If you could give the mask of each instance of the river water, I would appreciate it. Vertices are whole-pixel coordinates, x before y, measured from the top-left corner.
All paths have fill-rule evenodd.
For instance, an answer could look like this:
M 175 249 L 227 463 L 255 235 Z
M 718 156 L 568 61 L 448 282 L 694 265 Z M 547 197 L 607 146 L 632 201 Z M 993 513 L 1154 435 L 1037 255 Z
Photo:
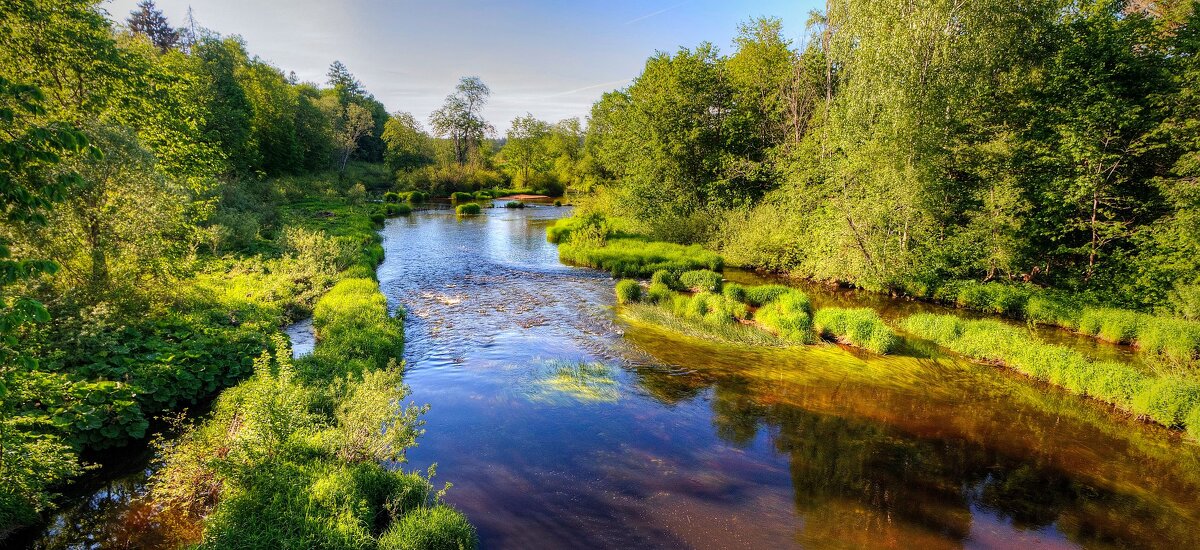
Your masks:
M 483 548 L 1026 548 L 1200 548 L 1200 448 L 1169 431 L 1122 418 L 1097 405 L 998 369 L 956 359 L 923 342 L 909 340 L 896 356 L 880 357 L 832 345 L 780 349 L 733 347 L 690 338 L 638 321 L 613 303 L 613 282 L 604 272 L 561 265 L 543 229 L 569 209 L 543 206 L 521 210 L 493 209 L 466 219 L 437 208 L 388 221 L 382 232 L 387 257 L 377 273 L 390 305 L 406 311 L 405 383 L 412 389 L 407 401 L 430 404 L 425 433 L 402 468 L 423 470 L 437 463 L 436 483 L 453 482 L 445 498 L 478 526 Z M 85 547 L 112 530 L 113 513 L 139 492 L 142 476 L 108 485 L 56 523 L 38 548 Z M 889 319 L 932 306 L 812 287 L 813 303 L 877 307 Z M 1128 350 L 1050 334 L 1095 356 L 1128 357 Z M 730 270 L 728 278 L 755 283 L 756 275 Z

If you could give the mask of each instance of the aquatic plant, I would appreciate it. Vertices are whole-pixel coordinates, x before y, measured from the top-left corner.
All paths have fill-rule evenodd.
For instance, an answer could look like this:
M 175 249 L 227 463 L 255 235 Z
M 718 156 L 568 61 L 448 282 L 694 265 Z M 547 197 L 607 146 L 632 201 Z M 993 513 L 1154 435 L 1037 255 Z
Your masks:
M 411 203 L 420 203 L 424 202 L 428 200 L 429 195 L 423 192 L 417 191 L 413 191 L 407 194 L 407 201 Z
M 370 214 L 369 218 L 373 224 L 377 227 L 381 227 L 386 220 L 386 213 L 377 211 Z
M 899 344 L 899 340 L 894 333 L 883 321 L 875 310 L 868 308 L 845 309 L 839 308 L 825 308 L 817 311 L 813 318 L 814 330 L 821 336 L 830 338 L 880 354 L 885 354 L 891 351 Z
M 385 205 L 385 210 L 388 216 L 408 215 L 412 213 L 412 208 L 409 204 L 403 203 L 390 203 Z
M 520 209 L 526 207 L 525 203 L 520 201 L 509 201 L 505 203 L 505 208 L 516 209 Z
M 476 215 L 481 214 L 481 208 L 479 204 L 475 203 L 459 204 L 455 210 L 457 215 L 461 216 Z
M 1168 427 L 1184 428 L 1186 418 L 1195 406 L 1200 405 L 1200 383 L 1193 379 L 1187 379 L 1177 376 L 1166 376 L 1149 382 L 1133 397 L 1132 407 L 1134 411 Z
M 617 283 L 615 289 L 618 304 L 625 304 L 638 302 L 641 298 L 642 294 L 642 288 L 637 281 L 630 279 L 623 279 Z
M 450 195 L 451 201 L 455 203 L 462 203 L 466 202 L 471 201 L 475 198 L 471 193 L 461 192 L 455 192 Z
M 653 273 L 651 277 L 651 284 L 662 284 L 673 290 L 685 290 L 678 277 L 674 272 L 667 270 L 658 270 Z
M 812 314 L 811 303 L 807 295 L 797 290 L 788 288 L 788 292 L 778 294 L 771 300 L 754 312 L 753 318 L 758 324 L 782 338 L 794 342 L 804 344 L 810 344 L 815 342 L 812 324 Z
M 396 203 L 401 201 L 401 195 L 395 192 L 385 192 L 383 196 L 383 200 L 388 203 Z
M 663 303 L 669 300 L 675 293 L 670 286 L 661 282 L 652 282 L 645 293 L 645 301 L 656 304 Z
M 771 302 L 784 295 L 797 291 L 791 287 L 777 284 L 770 284 L 766 285 L 750 286 L 745 288 L 745 301 L 750 305 L 757 307 L 762 306 Z
M 742 303 L 748 303 L 747 290 L 745 286 L 735 283 L 725 283 L 722 288 L 722 293 L 729 298 Z
M 703 270 L 692 270 L 683 272 L 679 277 L 679 283 L 684 287 L 695 291 L 710 292 L 720 292 L 722 287 L 723 277 L 719 274 L 710 270 L 705 269 Z
M 638 238 L 611 238 L 598 245 L 572 237 L 568 242 L 559 242 L 559 255 L 561 260 L 570 264 L 603 269 L 618 277 L 648 277 L 660 270 L 679 272 L 701 269 L 720 271 L 724 263 L 719 255 L 696 245 L 686 246 L 670 243 L 648 241 Z

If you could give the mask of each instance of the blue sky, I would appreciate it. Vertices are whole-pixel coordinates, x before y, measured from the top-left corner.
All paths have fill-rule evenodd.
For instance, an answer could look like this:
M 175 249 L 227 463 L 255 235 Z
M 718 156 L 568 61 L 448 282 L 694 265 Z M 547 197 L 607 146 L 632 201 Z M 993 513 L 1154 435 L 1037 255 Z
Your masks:
M 808 12 L 824 3 L 817 0 L 682 1 L 678 0 L 627 1 L 473 0 L 420 1 L 390 0 L 156 0 L 159 7 L 175 26 L 181 25 L 190 4 L 198 24 L 226 35 L 242 35 L 250 51 L 307 81 L 323 81 L 329 63 L 340 59 L 390 111 L 408 111 L 424 122 L 462 75 L 477 75 L 492 88 L 492 99 L 484 115 L 502 132 L 513 118 L 528 112 L 550 121 L 575 116 L 585 118 L 592 104 L 603 92 L 628 85 L 655 50 L 671 51 L 708 40 L 728 53 L 738 23 L 756 15 L 782 18 L 786 33 L 797 45 L 803 38 Z M 138 0 L 111 0 L 104 5 L 113 18 L 122 22 Z

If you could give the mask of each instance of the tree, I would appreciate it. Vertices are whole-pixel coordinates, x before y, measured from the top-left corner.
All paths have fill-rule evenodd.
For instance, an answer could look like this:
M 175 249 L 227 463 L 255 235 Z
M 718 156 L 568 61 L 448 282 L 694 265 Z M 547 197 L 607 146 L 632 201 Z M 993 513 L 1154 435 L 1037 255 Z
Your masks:
M 443 106 L 432 114 L 430 119 L 431 125 L 437 135 L 447 137 L 452 141 L 456 160 L 460 166 L 465 165 L 473 153 L 477 152 L 483 139 L 495 130 L 482 116 L 482 109 L 486 104 L 491 90 L 477 77 L 462 77 L 452 94 L 448 95 Z
M 142 0 L 137 6 L 136 10 L 132 11 L 127 21 L 128 26 L 131 32 L 145 36 L 164 53 L 177 45 L 180 39 L 179 33 L 169 23 L 161 11 L 157 9 L 153 0 Z
M 543 171 L 547 168 L 546 163 L 549 157 L 546 140 L 550 133 L 550 124 L 534 118 L 531 113 L 526 116 L 515 118 L 507 134 L 507 140 L 501 153 L 520 177 L 519 181 L 523 184 L 530 183 L 530 171 Z
M 339 155 L 338 162 L 339 176 L 344 175 L 346 167 L 351 157 L 358 147 L 359 142 L 362 137 L 370 134 L 374 128 L 375 124 L 370 112 L 366 109 L 357 104 L 351 103 L 344 108 L 336 128 L 335 137 Z
M 432 163 L 434 153 L 429 138 L 413 115 L 405 112 L 396 112 L 386 121 L 382 134 L 382 139 L 386 147 L 385 160 L 393 170 L 412 170 Z
M 328 79 L 327 83 L 333 87 L 337 92 L 343 104 L 348 103 L 354 99 L 365 95 L 364 89 L 362 85 L 341 61 L 335 61 L 331 64 L 327 74 Z

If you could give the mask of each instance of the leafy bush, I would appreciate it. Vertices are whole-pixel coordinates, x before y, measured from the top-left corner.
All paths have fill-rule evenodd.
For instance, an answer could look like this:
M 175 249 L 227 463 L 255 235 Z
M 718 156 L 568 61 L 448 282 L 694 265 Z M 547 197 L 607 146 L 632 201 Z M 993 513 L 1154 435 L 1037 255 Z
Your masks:
M 774 333 L 781 338 L 797 343 L 810 344 L 815 342 L 812 324 L 811 302 L 805 294 L 797 290 L 788 288 L 788 292 L 778 294 L 770 301 L 761 307 L 755 312 L 753 317 L 761 326 Z
M 637 281 L 629 279 L 623 279 L 617 283 L 615 290 L 618 303 L 621 304 L 635 303 L 640 300 L 642 293 L 642 288 Z
M 379 550 L 472 550 L 478 546 L 478 537 L 475 529 L 460 512 L 443 505 L 429 508 L 421 508 L 404 515 L 379 538 Z
M 425 193 L 418 191 L 414 191 L 409 193 L 408 192 L 407 201 L 411 203 L 422 203 L 428 201 L 429 195 Z
M 401 201 L 401 195 L 397 193 L 393 192 L 386 192 L 383 196 L 383 200 L 388 203 L 397 203 Z
M 817 333 L 822 336 L 827 337 L 881 354 L 885 354 L 893 350 L 899 343 L 898 338 L 873 309 L 867 308 L 850 309 L 826 308 L 817 311 L 813 318 L 813 324 Z
M 474 197 L 471 193 L 461 192 L 453 192 L 450 196 L 452 202 L 457 203 L 462 203 L 470 201 L 474 199 Z
M 563 206 L 563 204 L 561 200 L 555 200 L 553 204 L 555 207 L 559 207 Z
M 684 272 L 680 275 L 679 280 L 680 284 L 688 289 L 704 292 L 720 292 L 722 287 L 723 279 L 721 275 L 715 272 L 708 270 L 693 270 Z
M 465 204 L 461 204 L 456 207 L 456 214 L 460 216 L 477 215 L 481 213 L 481 208 L 479 204 L 475 203 L 469 203 Z
M 526 207 L 525 203 L 518 201 L 509 201 L 505 203 L 505 208 L 517 209 L 521 209 Z

